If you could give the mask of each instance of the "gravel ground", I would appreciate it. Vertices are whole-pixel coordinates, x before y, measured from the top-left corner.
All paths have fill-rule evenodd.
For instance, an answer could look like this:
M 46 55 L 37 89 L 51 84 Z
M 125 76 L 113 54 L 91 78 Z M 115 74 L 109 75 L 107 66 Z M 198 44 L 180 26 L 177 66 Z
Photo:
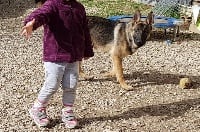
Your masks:
M 41 57 L 42 52 L 41 45 L 42 28 L 38 29 L 29 41 L 24 40 L 19 34 L 22 20 L 24 16 L 20 14 L 19 16 L 10 18 L 0 18 L 0 58 L 1 62 L 0 67 L 0 118 L 0 131 L 61 131 L 84 132 L 130 132 L 134 131 L 164 132 L 168 131 L 181 132 L 196 132 L 200 131 L 200 49 L 199 35 L 194 34 L 192 35 L 185 34 L 179 37 L 177 42 L 167 46 L 163 38 L 158 38 L 159 34 L 154 35 L 154 41 L 150 41 L 143 47 L 138 50 L 135 54 L 124 59 L 123 63 L 125 78 L 128 83 L 134 87 L 133 91 L 126 91 L 122 90 L 114 78 L 105 78 L 99 75 L 103 71 L 108 71 L 111 67 L 111 63 L 108 54 L 96 53 L 94 57 L 84 62 L 84 68 L 87 74 L 95 75 L 94 80 L 88 81 L 81 78 L 77 92 L 77 96 L 75 104 L 75 112 L 80 122 L 80 128 L 73 130 L 65 129 L 64 124 L 60 121 L 61 99 L 61 89 L 56 93 L 50 102 L 47 113 L 52 118 L 51 125 L 47 128 L 39 128 L 32 124 L 28 114 L 28 110 L 36 97 L 42 85 L 44 75 Z M 178 85 L 181 77 L 188 77 L 192 79 L 194 85 L 189 89 L 181 89 Z

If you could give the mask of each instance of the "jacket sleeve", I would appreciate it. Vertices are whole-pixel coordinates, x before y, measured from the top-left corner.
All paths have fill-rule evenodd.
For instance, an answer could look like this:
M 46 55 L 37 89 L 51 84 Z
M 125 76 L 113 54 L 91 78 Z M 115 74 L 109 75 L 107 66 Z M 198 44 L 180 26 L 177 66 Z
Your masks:
M 84 16 L 84 25 L 83 23 L 84 27 L 85 41 L 85 46 L 84 57 L 90 57 L 94 56 L 93 47 L 90 34 L 88 26 L 88 21 L 86 17 L 86 13 Z
M 38 8 L 31 13 L 30 15 L 25 18 L 24 25 L 27 25 L 25 24 L 34 19 L 35 19 L 35 22 L 33 26 L 33 30 L 35 30 L 39 27 L 49 22 L 49 19 L 54 10 L 53 5 L 54 5 L 52 1 L 51 0 L 47 0 L 40 8 Z

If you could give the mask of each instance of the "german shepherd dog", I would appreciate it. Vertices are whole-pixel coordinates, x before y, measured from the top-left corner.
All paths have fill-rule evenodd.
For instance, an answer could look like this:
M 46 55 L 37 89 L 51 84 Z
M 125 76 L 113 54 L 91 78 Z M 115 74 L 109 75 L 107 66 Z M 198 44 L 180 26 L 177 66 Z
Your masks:
M 128 85 L 125 81 L 123 74 L 123 69 L 122 62 L 123 58 L 129 55 L 132 55 L 139 48 L 145 44 L 147 40 L 151 33 L 153 20 L 154 20 L 152 11 L 150 12 L 145 21 L 141 21 L 141 15 L 140 11 L 136 11 L 133 17 L 132 21 L 128 22 L 129 23 L 123 22 L 117 22 L 104 18 L 96 16 L 92 16 L 88 17 L 88 26 L 89 28 L 94 49 L 97 51 L 109 53 L 111 57 L 113 66 L 111 71 L 104 74 L 104 76 L 111 77 L 116 77 L 122 88 L 126 90 L 130 90 L 133 88 L 132 87 Z M 81 64 L 80 67 L 80 76 L 85 77 L 87 77 L 86 76 L 81 68 Z

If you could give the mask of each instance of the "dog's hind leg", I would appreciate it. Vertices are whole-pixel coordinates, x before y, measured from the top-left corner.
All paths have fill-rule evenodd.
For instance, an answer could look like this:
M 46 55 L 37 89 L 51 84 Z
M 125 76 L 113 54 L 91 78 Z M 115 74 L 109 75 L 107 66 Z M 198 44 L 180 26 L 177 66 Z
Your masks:
M 80 61 L 79 64 L 79 76 L 87 80 L 90 80 L 94 78 L 93 76 L 89 76 L 85 74 L 82 68 L 82 61 Z
M 82 64 L 83 63 L 79 62 L 79 76 L 84 78 L 86 75 L 83 70 L 82 68 Z
M 125 81 L 123 74 L 122 60 L 123 59 L 117 56 L 111 56 L 113 63 L 113 71 L 116 75 L 117 80 L 120 84 L 123 89 L 128 90 L 132 90 L 132 86 L 129 86 Z
M 110 71 L 103 73 L 103 76 L 106 77 L 116 77 L 116 74 L 114 69 L 114 64 L 113 67 L 112 65 L 113 69 Z

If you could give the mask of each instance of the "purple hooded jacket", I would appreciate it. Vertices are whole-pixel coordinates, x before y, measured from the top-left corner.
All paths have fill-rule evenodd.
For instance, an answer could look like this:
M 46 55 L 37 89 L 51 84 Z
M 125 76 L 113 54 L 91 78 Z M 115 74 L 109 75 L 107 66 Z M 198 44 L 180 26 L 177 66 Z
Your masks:
M 35 19 L 35 23 L 33 26 L 33 30 L 35 30 L 39 27 L 43 25 L 44 26 L 43 47 L 43 60 L 45 61 L 56 62 L 71 62 L 80 61 L 85 57 L 91 57 L 94 55 L 92 47 L 92 44 L 87 23 L 86 14 L 84 6 L 80 3 L 75 0 L 47 0 L 43 5 L 43 6 L 39 8 L 34 11 L 25 19 L 24 24 L 34 19 Z

